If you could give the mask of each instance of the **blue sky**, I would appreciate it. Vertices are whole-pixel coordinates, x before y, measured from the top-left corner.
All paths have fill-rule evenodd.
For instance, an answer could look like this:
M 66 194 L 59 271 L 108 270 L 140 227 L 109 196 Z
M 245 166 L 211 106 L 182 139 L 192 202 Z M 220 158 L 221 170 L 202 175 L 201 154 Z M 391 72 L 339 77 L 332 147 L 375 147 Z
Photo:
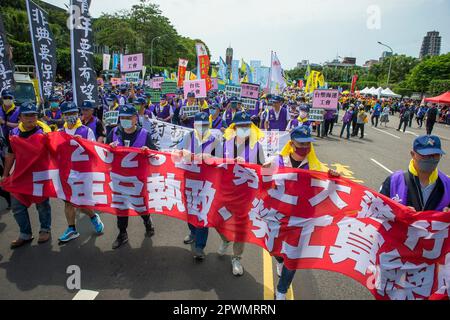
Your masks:
M 168 17 L 181 35 L 203 39 L 210 49 L 213 61 L 217 61 L 219 56 L 224 56 L 229 43 L 233 47 L 235 59 L 260 60 L 267 66 L 270 62 L 270 50 L 276 51 L 284 69 L 290 69 L 303 59 L 320 64 L 333 59 L 337 56 L 352 56 L 357 58 L 357 64 L 362 65 L 366 60 L 379 58 L 384 50 L 376 41 L 381 41 L 391 46 L 396 53 L 418 57 L 422 40 L 428 31 L 436 30 L 440 32 L 442 37 L 441 53 L 450 52 L 450 24 L 448 18 L 450 11 L 450 0 L 277 0 L 154 0 L 160 7 L 164 15 Z M 117 1 L 105 0 L 92 0 L 91 13 L 95 18 L 102 13 L 131 8 L 138 0 Z M 70 0 L 44 0 L 62 7 Z

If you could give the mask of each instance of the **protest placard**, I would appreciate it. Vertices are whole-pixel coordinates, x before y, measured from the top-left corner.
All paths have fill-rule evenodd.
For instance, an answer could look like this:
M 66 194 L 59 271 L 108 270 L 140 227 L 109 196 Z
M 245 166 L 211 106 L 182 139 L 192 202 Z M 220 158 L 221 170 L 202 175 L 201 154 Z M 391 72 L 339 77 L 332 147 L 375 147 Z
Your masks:
M 241 86 L 231 85 L 226 85 L 225 88 L 225 94 L 228 99 L 232 97 L 240 97 L 241 95 Z
M 241 86 L 241 98 L 247 98 L 258 99 L 259 95 L 259 89 L 261 87 L 257 84 L 246 83 L 242 83 Z
M 119 112 L 120 111 L 108 111 L 110 112 L 105 112 L 103 118 L 104 116 L 104 121 L 106 125 L 116 125 L 118 124 Z
M 175 94 L 177 90 L 177 83 L 174 81 L 166 81 L 162 83 L 161 84 L 161 93 L 164 94 Z
M 188 80 L 184 81 L 184 98 L 187 99 L 187 94 L 190 92 L 194 92 L 196 98 L 206 98 L 207 94 L 205 78 L 200 80 Z
M 315 90 L 313 94 L 313 108 L 318 108 L 328 110 L 333 110 L 337 109 L 338 103 L 339 94 L 338 90 Z
M 143 66 L 143 55 L 141 52 L 140 54 L 124 55 L 122 60 L 123 64 L 121 67 L 121 72 L 128 72 L 141 71 Z
M 309 120 L 314 121 L 322 122 L 323 121 L 324 113 L 324 109 L 311 108 L 309 112 L 308 117 Z

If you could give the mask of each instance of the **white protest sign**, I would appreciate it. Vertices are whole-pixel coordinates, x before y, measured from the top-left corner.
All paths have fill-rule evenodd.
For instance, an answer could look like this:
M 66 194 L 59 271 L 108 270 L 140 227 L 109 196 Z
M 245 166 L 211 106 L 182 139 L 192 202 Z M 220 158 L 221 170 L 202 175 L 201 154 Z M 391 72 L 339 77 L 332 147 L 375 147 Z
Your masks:
M 308 119 L 311 121 L 315 121 L 322 122 L 323 120 L 324 115 L 324 111 L 323 109 L 311 108 L 308 115 Z
M 182 107 L 183 113 L 183 115 L 185 115 L 189 118 L 191 118 L 195 116 L 196 114 L 200 112 L 200 107 L 197 105 L 193 105 L 195 106 L 184 106 Z
M 118 124 L 119 112 L 120 111 L 108 111 L 110 112 L 105 112 L 103 116 L 105 124 L 106 125 L 116 125 Z

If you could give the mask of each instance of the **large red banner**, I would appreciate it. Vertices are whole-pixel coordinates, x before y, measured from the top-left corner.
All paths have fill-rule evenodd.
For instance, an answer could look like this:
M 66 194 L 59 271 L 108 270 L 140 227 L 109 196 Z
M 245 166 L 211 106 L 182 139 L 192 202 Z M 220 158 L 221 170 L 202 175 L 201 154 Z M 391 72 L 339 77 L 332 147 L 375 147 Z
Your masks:
M 27 139 L 12 137 L 11 141 L 16 157 L 15 172 L 3 182 L 3 187 L 25 201 L 38 201 L 37 197 L 49 197 L 67 200 L 80 207 L 90 208 L 118 215 L 159 214 L 187 221 L 199 227 L 215 228 L 230 240 L 253 243 L 267 250 L 273 255 L 284 257 L 286 266 L 292 269 L 323 269 L 342 273 L 358 281 L 369 289 L 377 299 L 425 299 L 448 298 L 450 293 L 450 246 L 449 237 L 450 214 L 441 212 L 415 212 L 378 193 L 346 179 L 331 177 L 325 173 L 288 168 L 264 169 L 257 165 L 226 162 L 216 159 L 208 163 L 197 163 L 165 153 L 122 147 L 113 147 L 73 137 L 61 132 L 44 135 L 35 135 Z
M 179 59 L 178 72 L 178 78 L 177 87 L 183 87 L 183 83 L 185 79 L 185 76 L 188 63 L 188 60 L 183 59 Z

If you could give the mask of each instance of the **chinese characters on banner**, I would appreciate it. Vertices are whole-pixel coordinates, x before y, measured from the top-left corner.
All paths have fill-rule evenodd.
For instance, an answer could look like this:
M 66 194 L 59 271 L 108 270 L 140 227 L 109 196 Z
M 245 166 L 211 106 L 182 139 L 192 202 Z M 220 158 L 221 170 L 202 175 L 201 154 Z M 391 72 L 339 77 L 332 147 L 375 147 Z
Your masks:
M 196 46 L 197 55 L 198 59 L 198 67 L 199 71 L 200 79 L 205 79 L 206 85 L 206 91 L 210 90 L 212 86 L 210 76 L 209 78 L 209 74 L 210 60 L 207 51 L 204 44 L 202 43 L 197 43 Z
M 140 54 L 124 55 L 122 58 L 122 62 L 121 71 L 122 73 L 131 72 L 141 71 L 143 67 L 143 55 L 141 52 Z
M 98 99 L 98 90 L 94 65 L 93 38 L 92 23 L 92 19 L 89 13 L 90 0 L 71 0 L 71 12 L 70 19 L 71 23 L 70 27 L 71 31 L 71 45 L 72 67 L 73 97 L 73 101 L 80 107 L 84 101 L 90 101 L 95 105 Z
M 240 97 L 241 95 L 241 90 L 242 90 L 240 85 L 226 85 L 225 88 L 225 94 L 228 99 L 232 97 Z
M 194 92 L 195 96 L 195 98 L 206 98 L 207 94 L 206 84 L 205 79 L 200 79 L 202 80 L 196 80 L 184 81 L 184 98 L 187 99 L 187 94 L 190 92 Z
M 247 112 L 250 112 L 255 110 L 257 102 L 258 102 L 260 85 L 256 84 L 246 83 L 242 83 L 241 86 L 241 98 L 242 104 Z
M 39 202 L 48 197 L 69 201 L 78 206 L 118 215 L 158 214 L 186 221 L 198 227 L 215 228 L 229 240 L 254 244 L 268 250 L 270 254 L 283 257 L 288 269 L 322 269 L 342 273 L 361 283 L 378 299 L 424 299 L 449 298 L 450 244 L 449 234 L 450 214 L 442 212 L 415 212 L 378 193 L 344 178 L 332 178 L 326 173 L 288 168 L 263 168 L 257 165 L 243 164 L 217 159 L 208 164 L 187 162 L 167 153 L 120 147 L 115 148 L 67 135 L 63 132 L 54 132 L 47 135 L 34 135 L 27 139 L 12 137 L 11 141 L 16 157 L 16 165 L 12 176 L 4 180 L 2 186 L 23 203 Z
M 111 63 L 111 55 L 109 54 L 103 54 L 103 70 L 109 70 Z
M 333 110 L 337 109 L 338 104 L 339 92 L 338 90 L 315 90 L 313 96 L 313 108 L 315 108 L 327 110 Z
M 39 82 L 40 95 L 44 98 L 49 98 L 52 94 L 56 73 L 56 44 L 52 35 L 48 21 L 48 14 L 31 0 L 27 0 L 26 3 L 31 36 L 31 40 L 32 44 L 37 77 Z M 94 73 L 94 79 L 96 82 L 96 76 Z
M 155 77 L 151 79 L 151 88 L 156 89 L 161 89 L 161 85 L 164 81 L 164 77 Z
M 358 79 L 358 75 L 356 74 L 352 77 L 351 92 L 352 93 L 356 92 L 355 91 L 356 85 L 356 83 Z
M 179 87 L 179 88 L 183 86 L 183 82 L 185 81 L 186 71 L 188 63 L 188 60 L 184 59 L 179 59 L 178 70 L 178 76 L 177 87 Z
M 10 47 L 7 41 L 6 34 L 2 18 L 0 14 L 0 95 L 3 90 L 11 90 L 14 84 L 13 69 L 12 63 L 10 59 Z

